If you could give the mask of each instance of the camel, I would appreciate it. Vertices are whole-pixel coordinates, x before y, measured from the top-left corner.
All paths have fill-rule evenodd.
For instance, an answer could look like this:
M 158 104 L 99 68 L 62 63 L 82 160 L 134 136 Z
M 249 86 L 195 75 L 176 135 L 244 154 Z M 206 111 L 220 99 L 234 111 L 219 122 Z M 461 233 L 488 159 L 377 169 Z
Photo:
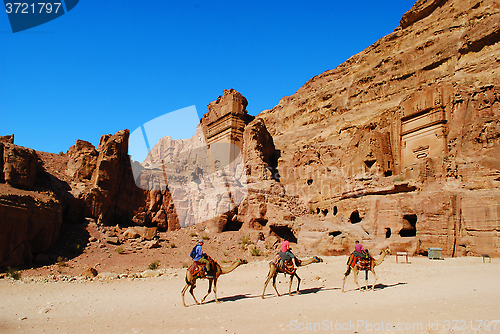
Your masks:
M 214 261 L 215 265 L 215 273 L 213 277 L 206 277 L 206 273 L 205 270 L 201 270 L 198 274 L 193 277 L 188 268 L 185 279 L 186 284 L 181 293 L 183 301 L 184 306 L 187 307 L 184 298 L 185 293 L 188 288 L 196 303 L 196 304 L 200 304 L 204 302 L 207 297 L 211 292 L 213 282 L 213 289 L 215 297 L 215 302 L 220 303 L 217 297 L 217 281 L 220 275 L 226 274 L 231 272 L 239 266 L 243 264 L 247 264 L 248 261 L 243 259 L 239 259 L 227 267 L 221 267 L 218 263 Z M 196 286 L 196 279 L 209 279 L 209 286 L 207 294 L 202 298 L 201 303 L 197 301 L 194 295 L 193 290 Z
M 374 290 L 376 281 L 377 281 L 378 277 L 374 269 L 375 267 L 379 265 L 384 261 L 385 257 L 391 253 L 391 251 L 389 248 L 382 250 L 380 257 L 376 259 L 372 258 L 369 269 L 365 270 L 366 276 L 366 285 L 365 290 L 368 290 L 368 271 L 372 272 L 375 278 L 374 282 L 372 286 L 372 291 Z M 354 265 L 352 269 L 354 276 L 354 280 L 358 287 L 360 291 L 365 291 L 361 289 L 358 283 L 358 272 L 360 271 L 360 267 L 359 262 Z M 347 271 L 344 275 L 343 281 L 342 292 L 345 292 L 344 288 L 346 279 L 348 275 L 349 275 L 351 271 L 351 267 L 348 265 Z
M 278 273 L 283 273 L 286 277 L 287 272 L 290 276 L 289 289 L 289 295 L 292 296 L 291 290 L 293 278 L 296 277 L 298 281 L 296 293 L 300 294 L 299 288 L 301 280 L 299 276 L 297 275 L 296 271 L 297 267 L 290 271 L 284 269 L 281 264 L 274 260 L 269 263 L 270 269 L 267 278 L 265 282 L 264 289 L 262 296 L 263 300 L 264 298 L 265 290 L 271 278 L 273 279 L 273 286 L 278 296 L 281 296 L 277 289 L 276 284 L 276 278 Z M 314 256 L 314 257 L 301 261 L 300 262 L 299 266 L 306 266 L 312 263 L 324 262 L 320 257 Z

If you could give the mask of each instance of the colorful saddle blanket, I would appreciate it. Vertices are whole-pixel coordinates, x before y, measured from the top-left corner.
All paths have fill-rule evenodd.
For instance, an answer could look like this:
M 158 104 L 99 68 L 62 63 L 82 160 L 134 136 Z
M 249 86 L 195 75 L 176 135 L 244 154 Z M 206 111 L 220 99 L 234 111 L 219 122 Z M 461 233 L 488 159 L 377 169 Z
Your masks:
M 201 262 L 194 261 L 192 265 L 188 268 L 188 270 L 193 277 L 196 278 L 202 278 L 206 276 L 205 265 L 204 263 L 199 263 Z M 213 271 L 216 267 L 216 262 L 211 257 L 207 256 L 207 258 L 211 265 Z
M 278 253 L 272 261 L 272 263 L 277 269 L 277 270 L 286 274 L 292 275 L 295 273 L 296 269 L 294 264 L 293 259 L 292 259 L 285 261 L 282 260 L 280 255 Z
M 364 259 L 354 254 L 350 254 L 349 259 L 348 257 L 347 265 L 351 267 L 352 269 L 358 262 L 358 266 L 359 270 L 370 270 L 371 268 L 371 262 L 373 259 L 370 255 L 368 259 Z

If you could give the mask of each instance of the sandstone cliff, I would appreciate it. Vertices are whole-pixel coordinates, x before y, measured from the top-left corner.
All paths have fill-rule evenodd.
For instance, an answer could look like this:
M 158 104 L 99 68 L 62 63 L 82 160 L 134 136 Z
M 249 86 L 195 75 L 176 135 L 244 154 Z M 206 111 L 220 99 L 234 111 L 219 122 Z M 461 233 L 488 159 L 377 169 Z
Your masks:
M 403 17 L 395 31 L 337 67 L 312 78 L 292 96 L 284 97 L 277 106 L 252 118 L 246 111 L 248 101 L 238 92 L 230 88 L 210 104 L 194 138 L 177 142 L 167 137 L 159 141 L 144 162 L 130 162 L 128 155 L 129 130 L 103 136 L 97 149 L 87 142 L 79 141 L 62 157 L 15 146 L 12 136 L 0 137 L 0 266 L 29 263 L 33 256 L 53 246 L 62 222 L 81 221 L 88 216 L 101 225 L 143 225 L 172 231 L 204 220 L 214 232 L 241 230 L 251 232 L 270 247 L 287 233 L 296 244 L 295 249 L 324 254 L 346 254 L 352 250 L 353 241 L 357 239 L 374 250 L 389 246 L 394 250 L 426 255 L 428 247 L 441 247 L 445 256 L 488 254 L 498 257 L 500 241 L 500 123 L 500 5 L 495 0 L 420 0 Z
M 326 254 L 341 251 L 355 238 L 364 239 L 368 245 L 391 245 L 393 249 L 425 253 L 428 247 L 441 247 L 446 255 L 458 255 L 488 253 L 498 254 L 500 225 L 498 213 L 500 170 L 499 152 L 500 72 L 500 5 L 495 1 L 418 1 L 402 19 L 395 31 L 337 67 L 311 79 L 292 96 L 284 97 L 277 106 L 258 115 L 265 123 L 274 140 L 274 144 L 281 153 L 277 168 L 288 194 L 295 194 L 317 214 L 324 231 L 315 235 L 314 243 L 320 243 Z

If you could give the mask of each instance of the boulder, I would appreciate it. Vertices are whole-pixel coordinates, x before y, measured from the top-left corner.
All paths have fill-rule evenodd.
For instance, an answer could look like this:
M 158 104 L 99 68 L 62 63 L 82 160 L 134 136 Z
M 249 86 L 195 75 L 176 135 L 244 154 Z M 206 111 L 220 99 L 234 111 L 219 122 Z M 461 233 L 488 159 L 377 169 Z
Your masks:
M 93 278 L 97 276 L 98 275 L 98 271 L 95 268 L 91 267 L 87 267 L 81 274 L 80 276 L 89 278 Z
M 97 151 L 94 146 L 90 143 L 82 140 L 77 140 L 75 144 L 68 150 L 67 154 L 69 158 L 67 165 L 66 174 L 76 181 L 80 181 L 85 179 L 90 180 L 94 171 L 96 167 L 97 159 L 98 155 Z
M 36 166 L 38 158 L 36 152 L 31 149 L 7 143 L 3 143 L 3 178 L 5 182 L 14 187 L 25 189 L 32 189 L 35 182 L 36 170 Z

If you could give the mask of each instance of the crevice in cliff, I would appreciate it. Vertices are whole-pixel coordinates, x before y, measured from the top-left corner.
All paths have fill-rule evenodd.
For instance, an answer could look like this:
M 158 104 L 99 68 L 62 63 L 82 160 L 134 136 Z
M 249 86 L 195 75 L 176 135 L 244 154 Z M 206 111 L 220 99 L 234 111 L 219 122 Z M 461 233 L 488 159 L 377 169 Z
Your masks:
M 497 14 L 497 16 L 491 19 L 484 25 L 472 30 L 465 33 L 463 37 L 464 41 L 462 45 L 458 50 L 461 55 L 466 54 L 470 52 L 477 52 L 481 51 L 484 47 L 493 45 L 500 41 L 500 19 Z
M 445 58 L 440 60 L 439 60 L 428 65 L 422 68 L 423 71 L 428 71 L 436 68 L 447 62 L 450 58 Z

